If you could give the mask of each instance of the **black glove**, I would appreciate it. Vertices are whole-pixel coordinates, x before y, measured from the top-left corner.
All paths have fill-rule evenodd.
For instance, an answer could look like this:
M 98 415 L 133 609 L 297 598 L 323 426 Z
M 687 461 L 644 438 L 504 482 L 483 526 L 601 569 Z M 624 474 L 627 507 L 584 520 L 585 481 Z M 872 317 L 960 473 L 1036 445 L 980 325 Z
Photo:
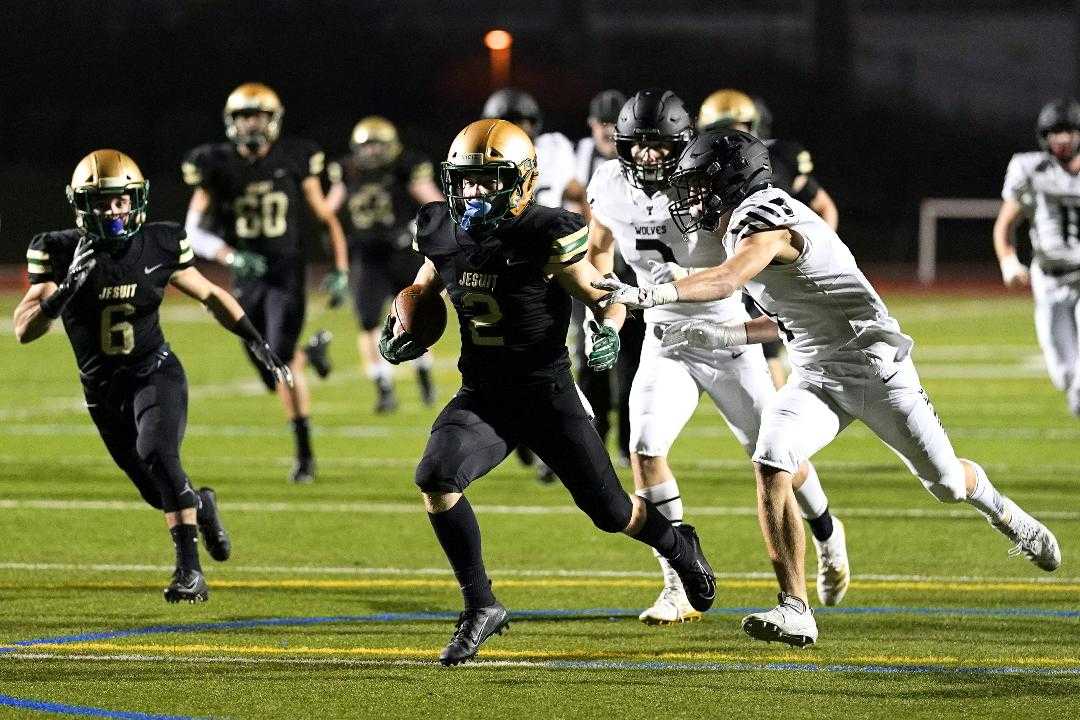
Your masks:
M 248 347 L 257 359 L 277 380 L 292 388 L 294 384 L 293 376 L 289 366 L 275 354 L 268 343 L 260 339 L 248 342 Z
M 405 330 L 395 336 L 394 331 L 397 320 L 393 315 L 388 315 L 378 344 L 380 355 L 390 363 L 395 365 L 407 361 L 415 359 L 423 355 L 427 349 L 418 344 L 413 336 Z
M 41 312 L 48 317 L 54 319 L 60 315 L 66 305 L 87 280 L 90 273 L 96 264 L 96 260 L 93 256 L 95 251 L 92 240 L 89 235 L 83 235 L 76 246 L 73 258 L 65 278 L 58 286 L 56 291 L 40 302 Z

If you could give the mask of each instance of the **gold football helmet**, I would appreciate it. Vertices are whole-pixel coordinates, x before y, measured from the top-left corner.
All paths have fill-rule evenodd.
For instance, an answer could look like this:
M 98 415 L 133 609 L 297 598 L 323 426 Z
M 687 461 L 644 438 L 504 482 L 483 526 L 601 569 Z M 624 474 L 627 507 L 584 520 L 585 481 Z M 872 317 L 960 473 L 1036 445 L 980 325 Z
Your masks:
M 277 94 L 269 87 L 261 83 L 245 83 L 234 89 L 227 99 L 223 113 L 227 137 L 235 143 L 255 147 L 276 141 L 280 134 L 284 108 Z M 236 122 L 237 115 L 265 112 L 268 118 L 264 130 L 242 133 Z
M 77 227 L 95 238 L 108 244 L 118 244 L 135 234 L 145 221 L 148 202 L 149 183 L 135 162 L 127 155 L 115 149 L 98 149 L 85 156 L 77 166 L 66 189 L 67 198 L 75 211 Z M 125 195 L 130 197 L 131 209 L 118 216 L 108 210 L 102 211 L 101 204 L 102 197 Z
M 709 95 L 702 104 L 698 116 L 697 127 L 699 132 L 729 128 L 736 124 L 746 124 L 751 134 L 757 136 L 759 132 L 760 114 L 752 98 L 739 90 L 731 89 L 721 89 Z
M 535 149 L 528 135 L 514 123 L 499 119 L 484 119 L 469 124 L 457 136 L 450 147 L 446 161 L 442 163 L 442 177 L 452 218 L 464 230 L 492 229 L 507 216 L 518 217 L 533 200 L 538 176 Z M 487 192 L 465 196 L 462 185 L 466 180 L 486 188 Z
M 376 167 L 390 163 L 400 155 L 402 148 L 396 127 L 388 120 L 380 116 L 368 116 L 361 119 L 354 127 L 350 140 L 350 147 L 361 165 L 367 167 Z

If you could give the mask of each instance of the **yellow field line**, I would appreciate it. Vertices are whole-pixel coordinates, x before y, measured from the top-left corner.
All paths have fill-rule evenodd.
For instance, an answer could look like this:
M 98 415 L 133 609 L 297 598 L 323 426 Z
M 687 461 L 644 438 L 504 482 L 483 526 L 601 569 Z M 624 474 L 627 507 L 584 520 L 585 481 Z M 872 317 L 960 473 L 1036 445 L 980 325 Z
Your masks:
M 949 656 L 867 655 L 848 657 L 822 657 L 811 652 L 780 651 L 765 657 L 759 654 L 742 654 L 707 652 L 665 652 L 644 654 L 633 652 L 603 651 L 590 649 L 544 650 L 509 650 L 485 646 L 483 655 L 486 659 L 579 660 L 669 661 L 674 662 L 817 662 L 823 664 L 839 664 L 952 665 L 963 667 L 967 664 L 1037 667 L 1080 667 L 1080 657 L 1002 657 L 978 659 Z M 404 659 L 435 659 L 440 648 L 394 647 L 329 647 L 258 645 L 225 645 L 198 643 L 168 644 L 100 642 L 38 644 L 26 650 L 43 651 L 203 654 L 221 653 L 271 656 L 311 656 L 366 657 Z
M 260 589 L 379 589 L 412 588 L 458 588 L 456 581 L 443 579 L 367 578 L 343 579 L 278 579 L 254 580 L 222 579 L 210 577 L 211 588 Z M 1020 581 L 952 582 L 932 580 L 874 580 L 860 581 L 856 579 L 850 584 L 853 589 L 874 590 L 960 591 L 967 593 L 974 591 L 1022 591 L 1027 593 L 1056 594 L 1080 592 L 1080 583 L 1036 583 Z M 533 579 L 496 579 L 496 587 L 503 588 L 653 588 L 660 580 L 623 578 L 537 578 Z M 36 588 L 75 589 L 143 589 L 159 587 L 160 581 L 80 581 L 61 583 L 32 584 Z M 768 588 L 776 587 L 773 579 L 719 579 L 715 582 L 719 588 L 732 590 Z M 0 583 L 0 589 L 21 590 L 27 588 L 27 582 L 17 583 Z

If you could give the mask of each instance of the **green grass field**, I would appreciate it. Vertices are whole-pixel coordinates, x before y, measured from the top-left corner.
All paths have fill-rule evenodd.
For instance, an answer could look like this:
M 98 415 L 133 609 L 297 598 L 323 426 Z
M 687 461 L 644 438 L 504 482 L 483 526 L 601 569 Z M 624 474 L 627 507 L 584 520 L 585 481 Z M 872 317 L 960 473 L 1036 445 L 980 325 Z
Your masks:
M 495 590 L 516 617 L 508 634 L 488 641 L 476 663 L 445 670 L 433 662 L 453 627 L 460 597 L 412 485 L 412 472 L 436 409 L 420 408 L 410 372 L 398 371 L 402 410 L 388 419 L 372 415 L 373 390 L 356 369 L 352 318 L 344 311 L 322 319 L 335 333 L 336 375 L 313 383 L 318 482 L 305 488 L 285 483 L 292 445 L 276 399 L 263 393 L 236 342 L 188 300 L 170 296 L 163 313 L 167 336 L 185 365 L 193 392 L 184 463 L 195 484 L 214 486 L 234 542 L 233 558 L 220 566 L 203 557 L 212 594 L 205 605 L 167 606 L 160 595 L 171 570 L 172 549 L 159 514 L 142 505 L 132 485 L 113 467 L 83 407 L 70 350 L 61 332 L 18 348 L 4 320 L 0 414 L 0 718 L 67 712 L 109 717 L 584 717 L 741 717 L 796 718 L 929 717 L 1073 717 L 1080 708 L 1080 576 L 1071 565 L 1080 541 L 1077 477 L 1080 428 L 1046 378 L 1034 339 L 1029 298 L 886 297 L 917 345 L 914 359 L 959 454 L 980 460 L 998 486 L 1053 527 L 1063 547 L 1064 564 L 1052 577 L 1007 554 L 1010 545 L 968 506 L 940 506 L 888 449 L 857 424 L 815 458 L 835 514 L 846 521 L 854 582 L 841 608 L 819 610 L 820 644 L 802 651 L 746 639 L 737 623 L 746 610 L 774 605 L 775 587 L 757 526 L 749 465 L 714 409 L 704 402 L 671 455 L 687 508 L 721 581 L 716 605 L 703 622 L 668 628 L 646 628 L 635 616 L 660 590 L 654 561 L 647 547 L 594 530 L 560 486 L 541 486 L 513 458 L 469 490 L 482 526 Z M 456 388 L 455 341 L 451 333 L 437 346 L 441 400 Z M 2 318 L 9 318 L 16 296 L 0 297 Z

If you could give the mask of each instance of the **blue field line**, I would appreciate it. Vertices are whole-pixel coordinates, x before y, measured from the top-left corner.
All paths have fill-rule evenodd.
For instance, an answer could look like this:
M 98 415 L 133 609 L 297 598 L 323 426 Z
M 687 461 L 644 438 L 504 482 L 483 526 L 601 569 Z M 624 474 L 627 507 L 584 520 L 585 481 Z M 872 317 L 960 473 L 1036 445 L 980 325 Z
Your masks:
M 172 624 L 46 637 L 20 641 L 0 648 L 0 654 L 15 652 L 27 647 L 50 644 L 67 644 L 171 633 L 196 633 L 280 626 L 300 626 L 339 623 L 380 623 L 453 620 L 457 618 L 457 612 L 408 612 L 361 615 L 346 615 L 303 617 L 282 617 L 186 624 Z M 1080 610 L 1061 610 L 1030 608 L 931 608 L 882 606 L 878 607 L 828 607 L 815 609 L 815 615 L 896 615 L 1067 619 L 1080 618 Z M 586 608 L 582 609 L 545 609 L 510 611 L 513 620 L 607 617 L 636 617 L 640 610 L 623 608 Z M 709 615 L 741 615 L 761 610 L 761 607 L 726 607 L 709 610 Z
M 188 716 L 181 716 L 154 714 L 126 711 L 115 711 L 102 708 L 20 698 L 7 695 L 0 694 L 0 706 L 6 706 L 19 709 L 50 713 L 127 720 L 196 720 Z

